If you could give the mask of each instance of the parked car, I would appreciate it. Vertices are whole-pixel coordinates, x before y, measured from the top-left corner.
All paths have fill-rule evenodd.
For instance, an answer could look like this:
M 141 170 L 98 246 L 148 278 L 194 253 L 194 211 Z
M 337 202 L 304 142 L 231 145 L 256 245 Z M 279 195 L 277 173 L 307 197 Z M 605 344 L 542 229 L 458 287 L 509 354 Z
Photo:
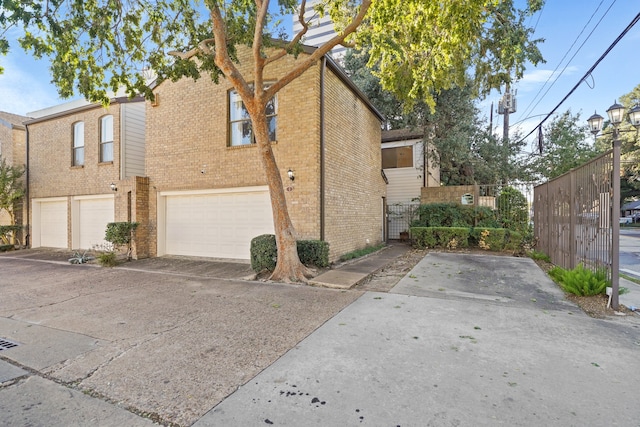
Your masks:
M 633 222 L 633 218 L 631 217 L 620 217 L 619 220 L 621 225 L 630 224 Z

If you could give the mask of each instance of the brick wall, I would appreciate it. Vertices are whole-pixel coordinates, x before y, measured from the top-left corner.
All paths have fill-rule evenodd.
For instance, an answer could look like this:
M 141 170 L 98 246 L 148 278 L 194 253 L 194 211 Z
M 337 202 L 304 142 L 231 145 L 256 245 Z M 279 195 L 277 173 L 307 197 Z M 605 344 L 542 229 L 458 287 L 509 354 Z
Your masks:
M 115 103 L 106 108 L 96 106 L 59 117 L 55 117 L 29 124 L 30 194 L 30 199 L 81 195 L 111 194 L 110 183 L 119 183 L 120 165 L 120 131 L 120 105 Z M 108 114 L 113 115 L 114 133 L 114 162 L 99 163 L 100 118 Z M 85 133 L 84 166 L 72 166 L 73 123 L 84 121 Z M 68 211 L 68 242 L 71 249 L 72 214 Z
M 326 193 L 325 197 L 326 221 L 326 239 L 330 244 L 330 258 L 334 260 L 343 254 L 366 246 L 380 243 L 383 238 L 383 198 L 386 194 L 386 185 L 381 175 L 381 136 L 380 121 L 354 93 L 345 86 L 334 73 L 327 69 L 325 80 Z
M 479 199 L 479 187 L 474 185 L 468 185 L 464 186 L 459 186 L 425 187 L 421 189 L 421 204 L 438 203 L 456 203 L 461 204 L 462 196 L 466 194 L 470 194 L 474 196 L 474 203 L 478 203 Z
M 216 85 L 206 75 L 196 81 L 184 78 L 176 82 L 165 81 L 154 91 L 158 96 L 158 105 L 154 107 L 147 103 L 146 142 L 146 171 L 149 178 L 149 210 L 150 254 L 157 255 L 157 192 L 168 191 L 229 188 L 266 185 L 266 177 L 258 146 L 228 147 L 228 93 L 233 87 L 224 78 Z M 290 188 L 286 195 L 290 215 L 299 237 L 303 239 L 318 239 L 320 223 L 319 212 L 319 116 L 319 67 L 315 66 L 277 93 L 277 141 L 272 147 L 285 187 Z M 302 58 L 287 57 L 266 68 L 264 81 L 275 80 Z M 247 49 L 239 48 L 240 70 L 250 76 L 251 56 Z M 287 177 L 289 168 L 295 172 L 295 182 L 291 183 Z
M 155 91 L 158 96 L 158 106 L 147 108 L 147 175 L 149 179 L 149 245 L 151 255 L 157 255 L 157 192 L 170 191 L 227 188 L 266 185 L 265 173 L 257 146 L 228 147 L 228 95 L 231 85 L 223 79 L 217 85 L 205 76 L 199 80 L 183 79 L 177 82 L 164 81 Z M 364 103 L 331 72 L 327 69 L 325 100 L 326 163 L 325 238 L 330 244 L 330 257 L 333 261 L 343 253 L 382 241 L 383 210 L 382 201 L 387 189 L 381 176 L 380 122 Z M 318 63 L 278 93 L 277 142 L 272 146 L 285 187 L 289 213 L 300 239 L 320 239 L 320 77 L 321 67 Z M 302 58 L 288 57 L 275 63 L 265 71 L 265 81 L 275 80 Z M 252 57 L 247 49 L 239 48 L 240 71 L 250 75 Z M 286 177 L 289 169 L 294 171 L 296 179 L 293 183 Z

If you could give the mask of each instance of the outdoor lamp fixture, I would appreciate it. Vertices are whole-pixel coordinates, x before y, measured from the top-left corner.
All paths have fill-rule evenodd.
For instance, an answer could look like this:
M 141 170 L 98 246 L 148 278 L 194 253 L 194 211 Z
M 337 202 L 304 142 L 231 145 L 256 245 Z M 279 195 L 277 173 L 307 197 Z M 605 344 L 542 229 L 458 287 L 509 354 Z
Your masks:
M 117 187 L 115 183 L 112 182 L 110 185 L 110 189 L 115 192 L 117 191 Z
M 595 111 L 593 115 L 587 119 L 587 121 L 589 125 L 590 130 L 594 136 L 598 134 L 602 128 L 604 118 L 596 113 Z
M 289 169 L 287 173 L 287 174 L 289 178 L 292 182 L 295 180 L 295 176 L 293 170 L 291 169 Z
M 640 130 L 640 104 L 636 104 L 636 106 L 629 111 L 628 115 L 630 123 L 639 130 Z
M 623 121 L 625 111 L 625 107 L 615 102 L 607 111 L 611 125 L 613 126 L 613 141 L 612 178 L 611 225 L 611 305 L 614 310 L 618 310 L 619 306 L 619 236 L 620 226 L 619 222 L 620 206 L 620 167 L 621 145 L 618 127 Z M 602 128 L 603 118 L 596 113 L 587 120 L 591 131 L 595 137 Z M 640 107 L 636 106 L 630 111 L 629 120 L 636 128 L 640 128 Z

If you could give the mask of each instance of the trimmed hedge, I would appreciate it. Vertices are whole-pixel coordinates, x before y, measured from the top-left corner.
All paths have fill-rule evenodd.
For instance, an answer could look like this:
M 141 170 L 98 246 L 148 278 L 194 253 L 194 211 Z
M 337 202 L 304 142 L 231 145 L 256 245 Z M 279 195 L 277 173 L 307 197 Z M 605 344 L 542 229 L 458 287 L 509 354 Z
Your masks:
M 494 211 L 488 207 L 481 207 L 465 205 L 461 205 L 454 203 L 433 203 L 431 204 L 421 205 L 417 210 L 417 218 L 412 224 L 413 227 L 470 227 L 478 226 L 482 227 L 499 228 L 500 224 Z
M 521 246 L 523 238 L 521 233 L 501 228 L 475 227 L 477 228 L 455 227 L 412 227 L 411 231 L 414 246 L 418 248 L 443 248 L 448 249 L 465 248 L 471 246 L 493 251 L 501 251 L 505 250 L 514 251 L 518 251 Z
M 274 271 L 277 261 L 277 247 L 275 235 L 269 234 L 264 234 L 256 237 L 252 239 L 250 249 L 251 267 L 254 271 L 259 272 L 265 270 L 270 271 Z M 301 240 L 297 242 L 297 249 L 300 260 L 304 265 L 312 265 L 318 267 L 325 267 L 329 265 L 329 246 L 328 242 L 316 240 Z
M 415 247 L 420 248 L 433 248 L 437 247 L 446 248 L 460 248 L 469 246 L 469 228 L 457 227 L 411 227 L 411 233 Z

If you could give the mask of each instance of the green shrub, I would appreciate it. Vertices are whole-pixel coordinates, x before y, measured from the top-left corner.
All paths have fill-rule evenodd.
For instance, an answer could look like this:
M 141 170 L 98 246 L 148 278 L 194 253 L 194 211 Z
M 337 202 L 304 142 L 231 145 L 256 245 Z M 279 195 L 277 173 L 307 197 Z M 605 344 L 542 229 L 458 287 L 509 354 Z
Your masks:
M 112 243 L 116 246 L 120 246 L 127 245 L 131 242 L 133 232 L 135 231 L 139 224 L 140 223 L 134 222 L 113 222 L 107 224 L 105 236 L 105 240 Z
M 411 231 L 413 238 L 414 246 L 418 248 L 445 248 L 449 249 L 464 248 L 469 247 L 469 229 L 464 227 L 412 227 Z
M 112 243 L 115 248 L 123 246 L 127 246 L 127 259 L 131 260 L 131 242 L 133 238 L 133 235 L 139 224 L 136 222 L 115 222 L 107 224 L 105 236 L 105 241 Z
M 470 233 L 470 239 L 473 245 L 481 248 L 482 249 L 494 251 L 503 251 L 507 242 L 507 230 L 500 228 L 473 228 Z
M 327 241 L 313 240 L 301 240 L 297 242 L 297 249 L 301 262 L 306 265 L 312 265 L 323 268 L 329 266 L 329 245 Z
M 17 238 L 18 234 L 24 227 L 20 225 L 0 225 L 0 243 L 9 244 L 13 247 L 13 241 Z
M 108 251 L 110 252 L 105 252 L 98 254 L 96 258 L 100 265 L 104 267 L 113 267 L 117 265 L 117 262 L 116 253 L 112 251 Z
M 496 218 L 495 212 L 488 207 L 481 206 L 479 207 L 467 205 L 462 205 L 454 203 L 434 203 L 420 206 L 417 210 L 417 218 L 412 224 L 413 227 L 468 227 L 479 226 L 493 228 L 499 228 L 500 224 Z
M 250 249 L 251 268 L 257 272 L 265 270 L 270 271 L 274 271 L 277 261 L 277 245 L 275 236 L 271 234 L 266 234 L 255 237 L 251 242 Z M 307 266 L 311 265 L 319 267 L 327 267 L 329 264 L 329 246 L 328 242 L 316 240 L 302 240 L 297 242 L 297 251 L 301 262 Z
M 14 245 L 12 244 L 0 244 L 0 252 L 4 252 L 7 251 L 14 249 Z
M 588 296 L 604 294 L 607 288 L 610 284 L 604 269 L 599 269 L 594 272 L 585 268 L 581 262 L 577 267 L 572 270 L 567 270 L 556 266 L 549 271 L 549 275 L 556 281 L 565 292 L 581 296 Z
M 528 225 L 528 205 L 525 196 L 519 191 L 513 187 L 507 186 L 501 190 L 499 195 L 496 200 L 498 211 L 498 218 L 502 227 L 514 230 L 524 230 Z
M 521 253 L 523 252 L 523 246 L 524 238 L 523 234 L 517 231 L 508 230 L 505 236 L 505 240 L 504 249 L 510 251 Z
M 251 267 L 254 271 L 259 272 L 264 270 L 271 271 L 275 269 L 277 258 L 277 247 L 275 235 L 269 234 L 265 234 L 256 237 L 251 240 L 250 251 Z

